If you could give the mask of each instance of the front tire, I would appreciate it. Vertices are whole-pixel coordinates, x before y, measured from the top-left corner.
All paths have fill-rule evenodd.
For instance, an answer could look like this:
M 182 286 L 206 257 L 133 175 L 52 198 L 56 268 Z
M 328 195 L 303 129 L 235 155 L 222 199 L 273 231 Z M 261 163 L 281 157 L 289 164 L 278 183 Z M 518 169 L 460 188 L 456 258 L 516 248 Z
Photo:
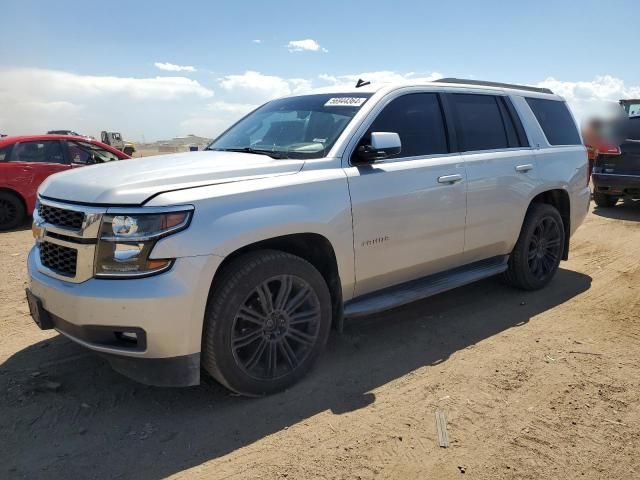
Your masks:
M 526 214 L 519 238 L 509 259 L 508 268 L 503 277 L 509 285 L 525 290 L 536 290 L 544 287 L 549 283 L 557 271 L 563 252 L 565 240 L 565 233 L 562 219 L 557 209 L 547 204 L 532 204 Z
M 9 192 L 0 191 L 0 231 L 9 230 L 17 227 L 25 221 L 26 215 L 25 207 L 20 198 Z
M 261 250 L 246 254 L 232 261 L 214 282 L 206 310 L 202 347 L 202 365 L 213 377 L 229 389 L 248 396 L 259 396 L 283 390 L 297 381 L 309 370 L 325 346 L 329 334 L 332 310 L 329 290 L 323 277 L 310 263 L 299 257 L 275 250 Z
M 595 192 L 593 197 L 595 202 L 598 207 L 609 208 L 613 207 L 617 204 L 618 198 L 614 196 L 605 194 L 599 192 Z

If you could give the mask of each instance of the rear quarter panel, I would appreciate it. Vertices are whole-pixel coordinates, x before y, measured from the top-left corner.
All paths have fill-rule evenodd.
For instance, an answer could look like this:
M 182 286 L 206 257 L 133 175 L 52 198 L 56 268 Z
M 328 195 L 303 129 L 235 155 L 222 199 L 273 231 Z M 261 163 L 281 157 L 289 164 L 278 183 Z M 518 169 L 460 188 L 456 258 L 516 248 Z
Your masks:
M 534 148 L 537 176 L 537 184 L 531 192 L 531 198 L 545 191 L 554 190 L 564 190 L 569 195 L 570 203 L 570 235 L 572 235 L 585 218 L 589 208 L 590 192 L 588 185 L 588 162 L 586 148 L 582 145 L 550 146 L 543 131 L 523 96 L 512 96 L 513 103 L 523 123 L 530 143 Z

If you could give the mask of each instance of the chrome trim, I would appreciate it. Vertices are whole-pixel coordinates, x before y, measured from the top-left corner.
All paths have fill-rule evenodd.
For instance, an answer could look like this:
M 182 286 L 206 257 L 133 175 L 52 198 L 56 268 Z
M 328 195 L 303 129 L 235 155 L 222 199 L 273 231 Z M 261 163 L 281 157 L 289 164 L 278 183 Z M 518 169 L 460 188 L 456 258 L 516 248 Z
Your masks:
M 124 215 L 143 214 L 168 213 L 186 211 L 192 211 L 196 208 L 188 203 L 184 205 L 147 207 L 118 207 L 116 206 L 107 208 L 105 212 L 110 215 Z
M 95 273 L 94 277 L 101 279 L 127 279 L 142 278 L 158 274 L 168 270 L 172 268 L 175 262 L 172 258 L 167 265 L 156 269 L 142 272 L 113 273 Z
M 592 176 L 602 176 L 623 177 L 629 177 L 640 178 L 640 174 L 624 174 L 610 173 L 594 172 L 593 171 Z
M 80 207 L 76 205 L 69 205 L 39 197 L 33 213 L 33 221 L 36 226 L 58 234 L 64 235 L 77 238 L 97 238 L 99 231 L 100 223 L 102 216 L 106 211 L 106 208 L 84 207 Z M 38 212 L 40 204 L 61 209 L 84 213 L 84 217 L 82 225 L 80 229 L 59 226 L 45 222 Z
M 39 231 L 38 236 L 35 240 L 36 250 L 34 257 L 37 270 L 50 277 L 73 283 L 81 283 L 92 278 L 115 279 L 140 278 L 160 273 L 173 267 L 174 261 L 170 262 L 167 266 L 147 272 L 112 274 L 96 274 L 95 267 L 95 260 L 99 241 L 127 241 L 142 242 L 156 239 L 174 233 L 189 226 L 195 206 L 191 205 L 182 205 L 162 207 L 94 207 L 70 204 L 44 198 L 39 196 L 33 214 L 33 225 Z M 154 235 L 126 238 L 111 236 L 100 239 L 99 235 L 103 220 L 106 216 L 172 213 L 173 212 L 188 212 L 187 218 L 178 225 Z M 43 265 L 40 259 L 40 245 L 43 241 L 75 249 L 77 253 L 76 272 L 74 277 L 59 274 Z M 47 222 L 39 215 L 38 208 L 40 204 L 55 208 L 84 213 L 84 218 L 80 229 L 76 229 L 54 225 Z M 65 236 L 71 240 L 65 240 L 49 235 L 49 233 Z M 95 240 L 89 243 L 74 242 L 72 239 Z
M 36 241 L 36 254 L 34 257 L 36 264 L 38 270 L 43 273 L 51 277 L 61 280 L 73 283 L 81 283 L 93 277 L 94 269 L 95 244 L 80 244 L 73 242 L 66 241 L 56 238 L 48 236 L 45 231 L 44 237 Z M 76 272 L 74 277 L 59 274 L 42 264 L 40 257 L 40 243 L 45 242 L 60 245 L 66 247 L 75 249 L 77 251 Z
M 74 211 L 86 213 L 103 213 L 106 211 L 106 207 L 92 207 L 72 204 L 64 203 L 58 201 L 52 200 L 38 196 L 38 201 L 43 204 L 57 208 Z

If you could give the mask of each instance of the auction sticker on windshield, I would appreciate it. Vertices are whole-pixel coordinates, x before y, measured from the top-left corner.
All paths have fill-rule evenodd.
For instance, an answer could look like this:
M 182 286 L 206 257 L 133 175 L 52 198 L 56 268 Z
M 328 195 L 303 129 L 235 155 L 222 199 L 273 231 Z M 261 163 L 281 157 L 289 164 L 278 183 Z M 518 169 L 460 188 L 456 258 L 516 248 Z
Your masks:
M 368 98 L 358 97 L 335 97 L 329 99 L 324 106 L 355 106 L 360 107 Z

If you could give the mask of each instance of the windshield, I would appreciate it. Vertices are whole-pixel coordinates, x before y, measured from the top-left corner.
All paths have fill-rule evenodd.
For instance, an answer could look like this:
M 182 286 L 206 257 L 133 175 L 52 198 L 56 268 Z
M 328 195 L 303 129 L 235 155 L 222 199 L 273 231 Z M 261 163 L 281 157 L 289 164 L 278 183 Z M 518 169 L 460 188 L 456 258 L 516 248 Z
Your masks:
M 337 139 L 348 123 L 371 95 L 369 92 L 355 94 L 320 94 L 299 96 L 274 100 L 257 109 L 238 122 L 209 145 L 206 150 L 243 151 L 250 153 L 267 154 L 276 158 L 321 158 L 326 156 Z

